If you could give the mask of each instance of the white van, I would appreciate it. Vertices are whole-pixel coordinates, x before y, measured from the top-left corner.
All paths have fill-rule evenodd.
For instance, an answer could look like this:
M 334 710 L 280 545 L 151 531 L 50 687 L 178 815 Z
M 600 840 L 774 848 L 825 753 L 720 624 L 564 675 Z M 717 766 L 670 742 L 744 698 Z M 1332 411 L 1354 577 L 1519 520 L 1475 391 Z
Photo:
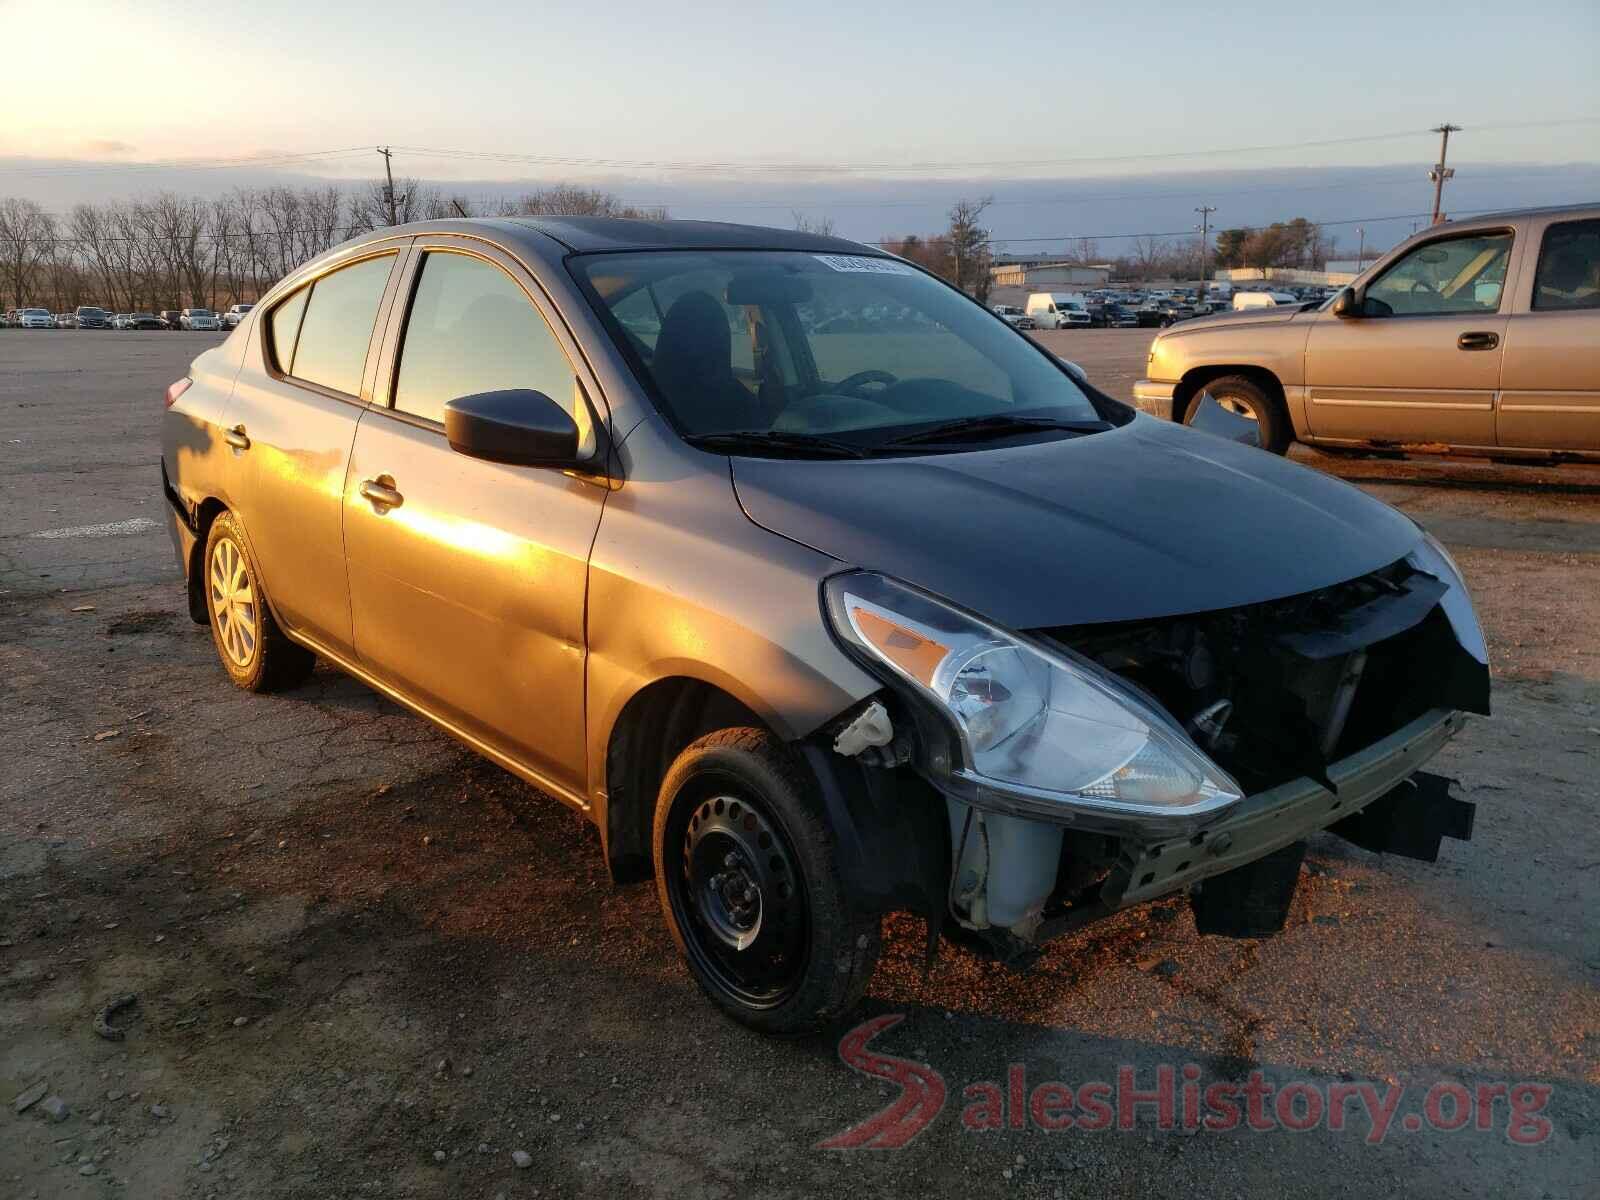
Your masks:
M 1025 311 L 1039 329 L 1056 329 L 1070 326 L 1088 328 L 1091 322 L 1086 299 L 1081 293 L 1034 293 L 1029 296 Z
M 1236 310 L 1283 305 L 1298 305 L 1303 302 L 1297 297 L 1289 293 L 1252 291 L 1234 293 L 1232 307 Z

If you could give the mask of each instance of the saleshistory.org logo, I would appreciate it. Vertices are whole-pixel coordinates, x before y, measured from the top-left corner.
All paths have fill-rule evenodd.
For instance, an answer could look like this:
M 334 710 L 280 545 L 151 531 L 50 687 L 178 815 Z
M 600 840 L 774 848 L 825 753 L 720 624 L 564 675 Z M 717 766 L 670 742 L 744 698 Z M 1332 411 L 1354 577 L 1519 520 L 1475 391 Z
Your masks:
M 1095 1080 L 1074 1085 L 1060 1081 L 1029 1083 L 1024 1063 L 1008 1064 L 1003 1081 L 977 1081 L 962 1089 L 961 1127 L 968 1132 L 1035 1129 L 1044 1132 L 1134 1130 L 1141 1116 L 1153 1117 L 1156 1129 L 1195 1132 L 1347 1130 L 1363 1134 L 1368 1145 L 1381 1144 L 1394 1130 L 1499 1133 L 1515 1145 L 1542 1145 L 1551 1136 L 1552 1124 L 1543 1114 L 1553 1090 L 1549 1085 L 1524 1082 L 1436 1083 L 1424 1092 L 1420 1110 L 1402 1111 L 1405 1085 L 1301 1079 L 1275 1086 L 1257 1069 L 1242 1080 L 1206 1080 L 1198 1064 L 1161 1064 L 1142 1078 L 1132 1065 L 1119 1066 L 1115 1081 Z M 852 1029 L 839 1043 L 840 1060 L 859 1073 L 899 1085 L 900 1095 L 877 1114 L 818 1143 L 822 1149 L 901 1149 L 934 1122 L 945 1106 L 948 1090 L 944 1078 L 929 1065 L 871 1050 L 868 1043 L 903 1020 L 903 1014 L 883 1014 Z

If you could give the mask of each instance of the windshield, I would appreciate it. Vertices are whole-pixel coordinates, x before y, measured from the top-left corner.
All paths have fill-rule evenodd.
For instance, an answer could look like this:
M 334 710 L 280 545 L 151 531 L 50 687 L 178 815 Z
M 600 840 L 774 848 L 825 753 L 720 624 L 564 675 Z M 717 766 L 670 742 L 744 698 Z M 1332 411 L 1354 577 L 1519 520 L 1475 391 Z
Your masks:
M 957 292 L 906 264 L 886 258 L 771 251 L 664 251 L 576 256 L 568 261 L 613 335 L 681 434 L 692 437 L 759 431 L 793 442 L 799 437 L 828 438 L 870 451 L 921 428 L 977 419 L 992 427 L 1009 419 L 1104 425 L 1105 416 L 1072 377 L 1033 342 Z

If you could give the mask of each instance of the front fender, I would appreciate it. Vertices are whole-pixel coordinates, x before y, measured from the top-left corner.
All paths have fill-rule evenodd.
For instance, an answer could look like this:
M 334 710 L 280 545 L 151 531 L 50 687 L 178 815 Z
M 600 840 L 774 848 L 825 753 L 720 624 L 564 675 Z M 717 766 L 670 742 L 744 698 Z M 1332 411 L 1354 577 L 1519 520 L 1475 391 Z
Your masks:
M 591 556 L 586 637 L 588 650 L 586 734 L 590 796 L 604 799 L 607 746 L 618 717 L 633 696 L 657 681 L 676 677 L 702 681 L 736 698 L 786 741 L 800 740 L 882 685 L 840 650 L 825 626 L 819 597 L 821 581 L 840 566 L 836 559 L 758 527 L 740 510 L 725 463 L 689 448 L 650 428 L 648 420 L 621 448 L 626 482 L 609 497 Z M 647 456 L 638 454 L 640 434 L 653 443 Z

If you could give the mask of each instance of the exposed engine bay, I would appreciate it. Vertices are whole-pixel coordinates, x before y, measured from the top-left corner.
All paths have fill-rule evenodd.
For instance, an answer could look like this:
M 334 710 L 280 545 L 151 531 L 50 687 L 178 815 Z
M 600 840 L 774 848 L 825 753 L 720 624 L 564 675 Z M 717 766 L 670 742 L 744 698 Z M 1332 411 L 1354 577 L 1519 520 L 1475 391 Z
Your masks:
M 1328 785 L 1327 765 L 1383 737 L 1429 709 L 1439 707 L 1488 714 L 1488 671 L 1462 648 L 1439 604 L 1448 585 L 1402 561 L 1361 578 L 1305 595 L 1223 611 L 1122 625 L 1041 630 L 1044 637 L 1091 659 L 1143 689 L 1252 794 L 1302 775 Z
M 1462 646 L 1441 603 L 1448 585 L 1404 560 L 1357 579 L 1304 595 L 1226 610 L 1146 621 L 1037 630 L 1032 636 L 1094 662 L 1135 686 L 1243 786 L 1250 804 L 1295 791 L 1295 817 L 1306 830 L 1269 844 L 1261 859 L 1227 867 L 1230 835 L 1201 832 L 1176 844 L 1185 856 L 1173 865 L 1172 845 L 1147 845 L 1149 839 L 1051 824 L 949 803 L 953 868 L 948 908 L 965 934 L 1004 959 L 1026 959 L 1044 939 L 1115 910 L 1143 890 L 1161 886 L 1152 864 L 1165 864 L 1177 886 L 1198 872 L 1209 856 L 1216 867 L 1195 895 L 1196 918 L 1203 932 L 1262 937 L 1286 916 L 1309 830 L 1328 827 L 1367 848 L 1432 859 L 1441 836 L 1470 837 L 1471 806 L 1448 796 L 1448 780 L 1413 774 L 1420 760 L 1379 779 L 1379 792 L 1342 793 L 1337 779 L 1370 748 L 1442 710 L 1488 713 L 1488 669 Z

